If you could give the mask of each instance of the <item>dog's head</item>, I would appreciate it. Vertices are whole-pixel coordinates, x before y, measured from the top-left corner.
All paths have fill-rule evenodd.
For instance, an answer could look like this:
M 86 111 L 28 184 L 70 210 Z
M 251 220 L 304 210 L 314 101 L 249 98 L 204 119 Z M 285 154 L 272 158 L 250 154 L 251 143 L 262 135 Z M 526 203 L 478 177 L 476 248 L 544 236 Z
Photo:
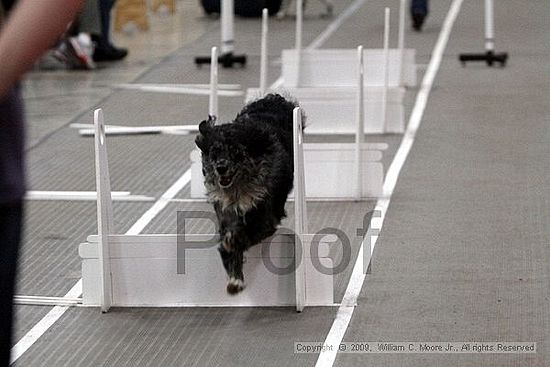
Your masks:
M 199 134 L 194 142 L 202 152 L 203 173 L 205 178 L 205 183 L 209 192 L 216 190 L 226 190 L 237 187 L 242 191 L 254 184 L 257 184 L 262 175 L 259 171 L 262 151 L 265 150 L 254 136 L 247 136 L 247 131 L 242 131 L 242 127 L 235 124 L 228 124 L 215 126 L 212 120 L 202 121 L 199 127 Z

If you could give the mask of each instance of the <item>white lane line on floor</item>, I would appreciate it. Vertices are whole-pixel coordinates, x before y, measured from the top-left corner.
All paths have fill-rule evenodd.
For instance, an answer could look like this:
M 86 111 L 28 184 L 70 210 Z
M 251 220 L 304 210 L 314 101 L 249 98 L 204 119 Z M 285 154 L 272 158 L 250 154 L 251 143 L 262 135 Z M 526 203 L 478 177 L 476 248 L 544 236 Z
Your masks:
M 56 306 L 51 310 L 28 332 L 23 336 L 11 350 L 11 356 L 10 365 L 16 361 L 71 307 L 65 306 Z M 191 180 L 191 171 L 189 168 L 153 205 L 150 209 L 145 212 L 125 234 L 129 235 L 139 234 L 171 201 Z M 80 279 L 63 298 L 73 299 L 82 296 L 82 279 Z
M 23 337 L 11 350 L 11 364 L 21 357 L 66 311 L 69 307 L 56 306 Z M 159 199 L 125 234 L 137 234 L 164 208 L 191 179 L 191 169 L 188 169 Z M 327 27 L 306 49 L 311 49 L 319 47 L 331 35 L 337 30 L 339 26 L 361 6 L 367 1 L 365 0 L 356 0 Z M 82 280 L 79 280 L 71 290 L 65 297 L 72 298 L 80 297 L 82 293 Z M 282 84 L 282 78 L 280 77 L 271 85 L 270 89 L 274 89 L 278 87 Z
M 11 354 L 10 365 L 20 358 L 56 321 L 71 307 L 67 306 L 55 306 L 36 324 L 23 336 L 11 350 Z M 73 299 L 79 297 L 82 293 L 82 280 L 79 280 L 64 297 Z
M 356 0 L 329 25 L 311 44 L 307 46 L 306 50 L 311 50 L 320 47 L 347 19 L 363 6 L 366 0 Z
M 126 233 L 128 235 L 134 235 L 138 234 L 161 212 L 170 202 L 191 180 L 191 169 L 189 169 L 160 197 L 150 209 L 141 216 L 138 220 Z
M 430 62 L 419 91 L 410 117 L 408 126 L 399 148 L 387 172 L 383 187 L 384 197 L 378 200 L 375 209 L 376 216 L 371 219 L 371 234 L 381 230 L 392 195 L 397 183 L 398 178 L 413 144 L 418 129 L 421 123 L 422 118 L 434 80 L 441 63 L 442 56 L 448 41 L 453 25 L 460 10 L 463 0 L 453 0 L 434 48 Z M 337 346 L 341 343 L 351 320 L 357 299 L 365 279 L 363 264 L 368 264 L 379 235 L 372 235 L 368 233 L 361 246 L 342 304 L 339 308 L 332 326 L 325 340 L 325 344 L 335 346 L 334 350 L 328 350 L 321 352 L 316 363 L 316 367 L 333 366 L 338 350 Z M 370 244 L 370 250 L 366 255 L 364 247 Z M 370 239 L 369 244 L 366 239 Z

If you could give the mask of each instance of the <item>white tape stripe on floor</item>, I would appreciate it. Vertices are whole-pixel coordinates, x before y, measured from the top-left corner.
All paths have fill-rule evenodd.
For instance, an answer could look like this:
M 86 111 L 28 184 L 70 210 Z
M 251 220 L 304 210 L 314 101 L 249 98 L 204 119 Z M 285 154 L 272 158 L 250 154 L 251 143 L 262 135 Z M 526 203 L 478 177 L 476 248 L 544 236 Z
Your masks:
M 306 47 L 306 50 L 311 50 L 317 48 L 323 44 L 338 28 L 366 2 L 366 0 L 356 0 L 329 25 L 311 44 Z
M 21 357 L 66 311 L 69 307 L 56 306 L 28 332 L 18 342 L 11 350 L 11 364 Z M 140 232 L 148 223 L 144 217 L 151 221 L 177 194 L 191 179 L 191 169 L 188 169 L 159 199 L 128 231 L 126 234 L 135 234 Z M 347 18 L 367 0 L 356 0 L 328 26 L 324 32 L 306 48 L 310 49 L 318 47 L 333 33 L 334 33 L 343 22 Z M 80 297 L 82 293 L 82 280 L 79 280 L 64 297 L 73 298 Z M 270 89 L 274 89 L 278 87 L 282 84 L 282 78 L 280 77 L 271 85 Z M 177 191 L 175 190 L 179 187 L 182 187 Z
M 433 51 L 431 59 L 416 99 L 414 107 L 410 117 L 408 126 L 399 148 L 388 170 L 383 186 L 384 197 L 378 200 L 375 210 L 379 216 L 371 218 L 371 228 L 381 230 L 392 195 L 397 183 L 398 177 L 412 146 L 423 115 L 434 80 L 440 65 L 442 56 L 448 41 L 452 27 L 460 10 L 463 0 L 453 0 L 441 31 Z M 338 346 L 341 342 L 352 318 L 355 305 L 365 279 L 365 273 L 363 269 L 364 260 L 370 262 L 370 256 L 379 236 L 371 236 L 367 235 L 362 244 L 343 300 L 332 326 L 325 340 L 325 344 L 329 345 Z M 338 350 L 330 350 L 321 352 L 316 363 L 316 367 L 322 367 L 333 366 Z M 370 245 L 369 252 L 363 260 L 365 245 Z M 370 242 L 366 243 L 367 238 Z
M 170 202 L 191 180 L 191 169 L 189 169 L 156 201 L 156 202 L 148 211 L 144 213 L 140 219 L 125 233 L 128 235 L 133 235 L 138 234 L 161 212 Z
M 20 339 L 15 346 L 12 347 L 10 364 L 12 364 L 18 359 L 53 325 L 70 307 L 68 306 L 56 306 L 51 310 Z M 80 296 L 82 292 L 82 280 L 79 280 L 64 297 L 71 298 L 76 298 Z

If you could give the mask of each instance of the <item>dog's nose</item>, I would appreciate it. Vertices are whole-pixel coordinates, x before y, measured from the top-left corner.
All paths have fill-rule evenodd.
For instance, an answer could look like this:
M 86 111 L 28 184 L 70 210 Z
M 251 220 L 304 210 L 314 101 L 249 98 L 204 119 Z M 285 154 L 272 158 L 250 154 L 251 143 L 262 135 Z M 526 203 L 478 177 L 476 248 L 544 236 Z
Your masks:
M 216 166 L 216 170 L 219 175 L 224 175 L 228 170 L 228 166 L 224 164 L 221 164 Z

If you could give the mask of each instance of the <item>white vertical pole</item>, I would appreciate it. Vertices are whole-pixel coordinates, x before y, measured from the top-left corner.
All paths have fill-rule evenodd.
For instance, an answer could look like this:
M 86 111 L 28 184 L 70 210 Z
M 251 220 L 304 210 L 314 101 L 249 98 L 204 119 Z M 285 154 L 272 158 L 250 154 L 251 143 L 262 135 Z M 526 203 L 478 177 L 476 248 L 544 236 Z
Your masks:
M 356 136 L 356 149 L 355 153 L 356 163 L 355 177 L 356 185 L 356 194 L 355 196 L 356 200 L 360 200 L 363 195 L 362 188 L 363 190 L 363 179 L 362 174 L 363 170 L 362 153 L 362 149 L 364 138 L 364 58 L 363 45 L 357 47 L 358 57 L 358 77 L 356 109 L 356 121 L 357 125 Z
M 485 0 L 485 49 L 490 52 L 494 51 L 494 9 L 493 0 Z
M 212 47 L 211 52 L 211 59 L 212 61 L 210 65 L 210 83 L 209 106 L 209 117 L 215 121 L 217 120 L 218 116 L 218 61 L 217 63 L 218 54 L 217 47 Z
M 302 46 L 303 17 L 303 0 L 296 0 L 296 38 L 295 42 L 296 56 L 296 87 L 300 87 L 301 60 Z
M 100 278 L 100 304 L 101 312 L 108 312 L 112 304 L 112 290 L 111 267 L 109 245 L 109 237 L 113 228 L 113 220 L 112 203 L 105 134 L 105 129 L 103 113 L 101 109 L 96 109 L 94 113 L 95 137 L 94 136 L 95 154 L 96 182 L 97 200 L 97 215 L 98 235 L 99 239 L 98 246 L 98 258 Z
M 405 38 L 405 18 L 406 0 L 400 0 L 399 17 L 398 41 L 399 59 L 399 66 L 398 70 L 399 76 L 398 81 L 400 86 L 404 86 L 404 73 L 403 69 L 404 65 L 404 60 Z
M 294 132 L 293 136 L 294 152 L 294 169 L 295 223 L 295 241 L 302 246 L 295 246 L 295 274 L 296 296 L 296 310 L 299 312 L 303 311 L 306 301 L 306 246 L 303 235 L 307 232 L 307 220 L 305 194 L 305 186 L 303 148 L 302 121 L 301 109 L 297 106 L 293 111 L 293 124 Z
M 267 38 L 268 32 L 268 9 L 264 8 L 262 12 L 262 23 L 261 46 L 261 52 L 260 75 L 260 93 L 262 96 L 266 93 L 267 85 L 267 79 L 268 57 L 268 42 Z
M 221 36 L 221 51 L 222 55 L 228 54 L 233 52 L 234 48 L 234 32 L 233 28 L 234 24 L 234 0 L 221 0 L 222 4 L 221 9 L 221 25 L 222 29 Z M 212 59 L 212 64 L 214 61 Z
M 388 130 L 387 129 L 387 99 L 389 79 L 389 34 L 390 14 L 390 10 L 387 6 L 385 9 L 384 36 L 383 46 L 384 50 L 384 66 L 383 70 L 384 76 L 383 92 L 382 101 L 383 112 L 382 119 L 382 123 L 384 131 Z

